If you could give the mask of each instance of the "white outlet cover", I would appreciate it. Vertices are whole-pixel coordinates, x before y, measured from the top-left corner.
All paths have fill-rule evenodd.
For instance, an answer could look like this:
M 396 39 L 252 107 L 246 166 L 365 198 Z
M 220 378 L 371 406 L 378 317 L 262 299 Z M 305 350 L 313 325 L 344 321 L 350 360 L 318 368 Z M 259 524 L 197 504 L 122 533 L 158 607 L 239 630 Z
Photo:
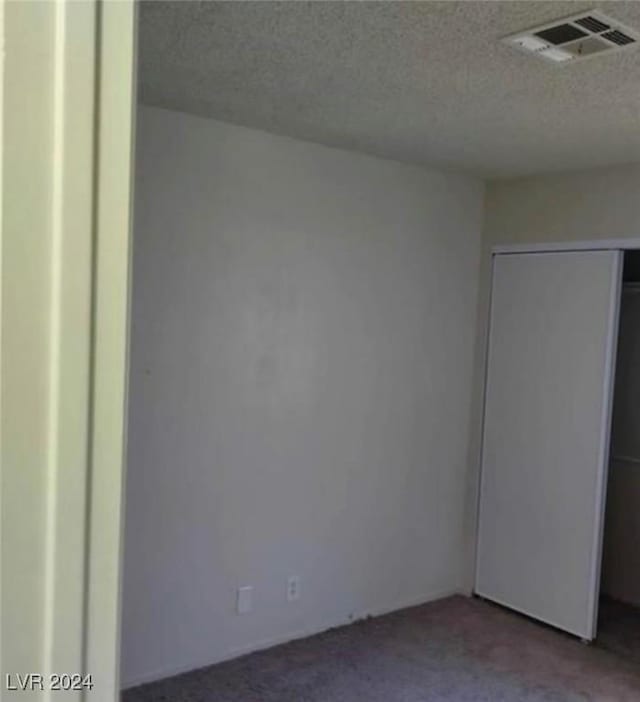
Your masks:
M 238 588 L 237 593 L 236 609 L 238 614 L 245 614 L 250 612 L 252 609 L 253 586 L 243 586 Z
M 288 578 L 287 585 L 287 601 L 293 601 L 300 599 L 300 576 L 292 576 Z

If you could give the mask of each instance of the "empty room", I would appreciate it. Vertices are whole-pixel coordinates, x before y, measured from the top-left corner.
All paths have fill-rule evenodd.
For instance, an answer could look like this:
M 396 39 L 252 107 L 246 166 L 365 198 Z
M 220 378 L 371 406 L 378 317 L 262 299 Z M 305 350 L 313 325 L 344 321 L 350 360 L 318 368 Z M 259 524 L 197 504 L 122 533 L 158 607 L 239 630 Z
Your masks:
M 24 167 L 2 185 L 5 206 L 23 233 L 3 249 L 3 304 L 16 307 L 3 315 L 3 408 L 12 423 L 3 435 L 2 699 L 22 698 L 35 673 L 63 696 L 109 702 L 629 702 L 640 699 L 640 28 L 640 3 L 563 1 L 71 2 L 6 5 L 6 95 L 4 160 L 21 144 Z M 18 189 L 40 194 L 54 225 L 37 249 L 37 207 L 18 206 Z M 51 191 L 25 166 L 51 146 Z M 26 324 L 23 298 L 27 289 L 33 313 Z M 31 68 L 10 80 L 28 54 Z M 42 50 L 26 51 L 32 35 Z M 32 135 L 42 114 L 40 142 Z
M 622 257 L 619 246 L 592 240 L 639 236 L 638 167 L 619 165 L 639 152 L 639 53 L 606 38 L 640 27 L 640 6 L 610 2 L 601 10 L 571 3 L 266 3 L 145 3 L 140 7 L 130 372 L 121 667 L 125 699 L 404 700 L 630 698 L 640 695 L 640 628 L 608 633 L 603 642 L 635 659 L 600 651 L 595 627 L 600 499 L 614 349 Z M 631 567 L 622 542 L 609 560 Z M 484 467 L 477 496 L 479 449 Z

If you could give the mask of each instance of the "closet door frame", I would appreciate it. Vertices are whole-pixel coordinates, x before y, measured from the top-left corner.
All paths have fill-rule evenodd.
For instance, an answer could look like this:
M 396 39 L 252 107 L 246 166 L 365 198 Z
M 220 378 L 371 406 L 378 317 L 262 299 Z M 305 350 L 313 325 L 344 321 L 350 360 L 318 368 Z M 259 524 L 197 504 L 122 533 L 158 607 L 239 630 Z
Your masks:
M 507 256 L 511 254 L 528 254 L 599 251 L 618 251 L 620 255 L 617 264 L 617 270 L 609 301 L 609 323 L 605 373 L 603 379 L 605 401 L 602 409 L 600 429 L 601 440 L 599 462 L 601 466 L 597 483 L 594 513 L 599 515 L 593 535 L 592 558 L 589 580 L 591 623 L 591 634 L 583 640 L 589 642 L 597 636 L 598 602 L 600 588 L 603 539 L 611 433 L 614 387 L 621 291 L 625 250 L 640 250 L 640 238 L 598 240 L 502 245 L 493 246 L 491 252 L 490 279 L 484 355 L 482 390 L 482 411 L 479 453 L 479 476 L 477 486 L 474 578 L 473 593 L 477 594 L 479 555 L 480 516 L 484 467 L 485 432 L 489 363 L 491 348 L 491 335 L 494 277 L 496 256 Z M 544 622 L 554 626 L 553 622 Z
M 601 239 L 557 242 L 494 245 L 491 249 L 492 260 L 495 255 L 505 254 L 532 253 L 571 252 L 588 251 L 605 251 L 618 250 L 623 253 L 628 250 L 640 250 L 640 237 L 631 237 L 629 238 Z

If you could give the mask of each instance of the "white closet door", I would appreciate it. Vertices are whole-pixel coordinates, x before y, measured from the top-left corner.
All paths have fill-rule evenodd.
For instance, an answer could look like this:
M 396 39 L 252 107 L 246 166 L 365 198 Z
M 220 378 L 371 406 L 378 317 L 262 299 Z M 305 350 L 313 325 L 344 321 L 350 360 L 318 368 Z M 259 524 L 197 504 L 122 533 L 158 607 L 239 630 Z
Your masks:
M 476 580 L 476 593 L 589 640 L 595 636 L 611 407 L 611 391 L 617 331 L 622 253 L 615 251 L 502 254 L 494 257 L 492 298 L 485 411 Z

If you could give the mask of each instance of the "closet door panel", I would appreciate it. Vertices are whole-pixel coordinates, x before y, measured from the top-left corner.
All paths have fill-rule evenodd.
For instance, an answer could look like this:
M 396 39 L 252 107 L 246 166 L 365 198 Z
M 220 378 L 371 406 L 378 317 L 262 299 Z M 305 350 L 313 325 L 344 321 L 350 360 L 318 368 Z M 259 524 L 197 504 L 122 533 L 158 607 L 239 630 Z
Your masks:
M 494 259 L 492 297 L 486 391 L 476 579 L 476 593 L 589 640 L 595 632 L 611 400 L 611 384 L 620 290 L 621 252 L 611 251 L 497 255 Z

